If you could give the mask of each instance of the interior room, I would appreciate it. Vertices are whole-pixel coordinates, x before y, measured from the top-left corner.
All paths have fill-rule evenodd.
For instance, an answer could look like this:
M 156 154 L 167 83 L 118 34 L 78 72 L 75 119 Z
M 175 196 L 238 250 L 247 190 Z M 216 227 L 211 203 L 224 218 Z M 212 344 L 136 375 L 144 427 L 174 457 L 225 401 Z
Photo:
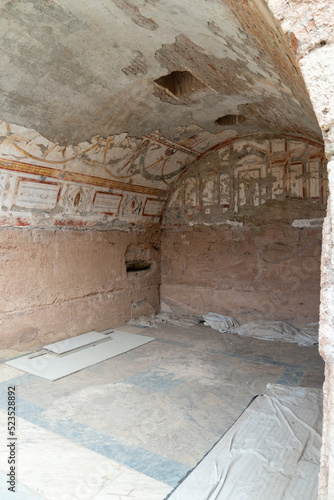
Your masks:
M 1 498 L 34 499 L 239 500 L 265 498 L 269 500 L 328 500 L 334 496 L 332 370 L 334 347 L 333 321 L 332 158 L 334 151 L 333 28 L 334 6 L 329 0 L 314 2 L 295 0 L 184 0 L 4 0 L 0 5 L 0 331 Z

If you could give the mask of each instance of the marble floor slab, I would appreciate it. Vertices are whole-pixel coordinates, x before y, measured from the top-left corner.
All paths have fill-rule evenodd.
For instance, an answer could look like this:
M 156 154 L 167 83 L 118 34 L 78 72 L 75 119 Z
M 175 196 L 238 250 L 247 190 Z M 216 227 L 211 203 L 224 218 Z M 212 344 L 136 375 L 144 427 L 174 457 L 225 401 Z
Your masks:
M 17 494 L 8 498 L 17 500 L 36 499 L 54 500 L 109 499 L 163 500 L 237 420 L 254 396 L 264 392 L 268 383 L 321 388 L 324 376 L 324 365 L 316 347 L 300 347 L 296 345 L 275 343 L 228 334 L 223 334 L 204 326 L 180 328 L 170 324 L 151 329 L 122 326 L 117 331 L 157 339 L 121 355 L 110 358 L 54 381 L 44 379 L 0 362 L 0 468 L 1 498 L 7 499 L 3 485 L 8 465 L 6 447 L 7 387 L 15 384 L 17 397 L 18 459 Z M 7 351 L 1 359 L 9 359 Z
M 18 466 L 17 470 L 19 486 L 16 494 L 11 497 L 16 499 L 27 498 L 41 498 L 49 500 L 81 500 L 95 498 L 108 498 L 108 492 L 119 495 L 129 495 L 135 490 L 144 490 L 146 495 L 153 497 L 159 491 L 160 498 L 164 498 L 170 491 L 171 487 L 105 457 L 43 428 L 19 418 L 17 424 L 18 454 L 17 458 Z M 7 457 L 8 453 L 6 449 L 2 448 L 0 454 L 0 469 L 3 474 L 0 477 L 2 482 L 0 491 L 8 491 L 3 477 L 8 471 Z M 5 411 L 0 411 L 0 443 L 5 443 L 7 439 L 7 415 Z

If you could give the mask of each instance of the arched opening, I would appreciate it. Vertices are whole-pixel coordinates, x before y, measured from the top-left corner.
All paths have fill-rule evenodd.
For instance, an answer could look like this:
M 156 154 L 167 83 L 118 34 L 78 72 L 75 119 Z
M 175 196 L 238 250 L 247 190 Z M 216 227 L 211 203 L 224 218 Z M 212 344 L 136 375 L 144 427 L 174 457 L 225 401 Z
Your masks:
M 321 292 L 320 352 L 326 363 L 324 428 L 319 500 L 330 500 L 333 478 L 331 431 L 334 413 L 331 407 L 334 340 L 332 205 L 327 193 L 332 191 L 333 122 L 333 3 L 286 0 L 231 0 L 193 1 L 189 9 L 176 0 L 136 2 L 117 0 L 110 2 L 44 2 L 17 0 L 3 5 L 0 37 L 2 44 L 0 91 L 0 334 L 3 360 L 11 359 L 12 364 L 1 364 L 2 390 L 18 386 L 23 402 L 18 405 L 24 431 L 35 439 L 37 449 L 49 445 L 42 476 L 30 441 L 20 442 L 21 478 L 27 497 L 38 490 L 41 496 L 105 497 L 117 493 L 161 500 L 195 467 L 244 411 L 254 397 L 265 392 L 267 383 L 320 395 L 324 372 L 317 346 L 311 345 L 319 314 L 319 297 Z M 42 348 L 86 334 L 99 343 L 99 352 L 116 343 L 115 330 L 124 344 L 117 354 L 53 382 L 16 367 L 16 358 L 27 357 L 39 369 L 50 354 Z M 291 342 L 267 342 L 248 331 L 244 325 L 276 322 L 271 331 L 292 340 L 308 337 L 308 347 Z M 315 477 L 318 457 L 311 457 L 312 474 L 289 474 L 302 499 L 317 489 L 294 481 L 295 477 Z M 208 313 L 229 316 L 220 331 L 208 327 Z M 151 337 L 138 347 L 128 344 L 129 335 Z M 54 356 L 75 368 L 63 351 Z M 66 450 L 71 469 L 58 459 Z M 5 421 L 8 408 L 5 398 L 0 406 Z M 314 436 L 320 449 L 318 418 Z M 310 455 L 301 448 L 298 463 Z M 85 352 L 81 345 L 71 356 Z M 54 477 L 66 478 L 55 486 Z
M 326 162 L 322 143 L 300 138 L 267 135 L 261 137 L 251 136 L 227 141 L 216 147 L 214 151 L 193 164 L 182 177 L 172 193 L 162 222 L 164 229 L 162 241 L 163 256 L 162 267 L 165 271 L 162 276 L 161 300 L 168 306 L 176 305 L 186 313 L 204 314 L 209 311 L 237 317 L 240 322 L 255 320 L 276 320 L 286 321 L 298 327 L 319 321 L 320 268 L 322 224 L 326 213 L 327 193 Z M 179 238 L 183 237 L 189 242 L 186 247 Z M 200 274 L 193 272 L 197 265 L 201 270 Z M 164 267 L 164 256 L 170 264 Z

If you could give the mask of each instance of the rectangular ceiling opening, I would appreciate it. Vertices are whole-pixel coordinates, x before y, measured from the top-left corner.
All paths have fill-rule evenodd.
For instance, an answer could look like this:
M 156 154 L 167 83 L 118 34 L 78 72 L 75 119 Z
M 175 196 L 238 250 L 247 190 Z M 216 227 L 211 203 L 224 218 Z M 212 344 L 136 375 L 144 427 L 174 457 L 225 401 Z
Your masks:
M 206 85 L 195 77 L 193 74 L 188 71 L 174 71 L 169 74 L 161 77 L 156 80 L 155 79 L 155 83 L 172 93 L 175 97 L 187 96 L 199 90 L 206 88 Z

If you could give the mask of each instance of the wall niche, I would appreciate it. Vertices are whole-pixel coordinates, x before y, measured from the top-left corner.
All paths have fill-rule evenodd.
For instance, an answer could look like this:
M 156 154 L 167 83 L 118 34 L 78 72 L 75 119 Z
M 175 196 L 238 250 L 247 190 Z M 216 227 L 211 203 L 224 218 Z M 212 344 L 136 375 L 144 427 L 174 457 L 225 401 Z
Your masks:
M 155 269 L 156 267 L 156 259 L 154 254 L 155 252 L 151 246 L 147 243 L 143 242 L 138 244 L 130 244 L 127 249 L 125 253 L 125 266 L 127 275 L 136 274 L 145 274 Z

